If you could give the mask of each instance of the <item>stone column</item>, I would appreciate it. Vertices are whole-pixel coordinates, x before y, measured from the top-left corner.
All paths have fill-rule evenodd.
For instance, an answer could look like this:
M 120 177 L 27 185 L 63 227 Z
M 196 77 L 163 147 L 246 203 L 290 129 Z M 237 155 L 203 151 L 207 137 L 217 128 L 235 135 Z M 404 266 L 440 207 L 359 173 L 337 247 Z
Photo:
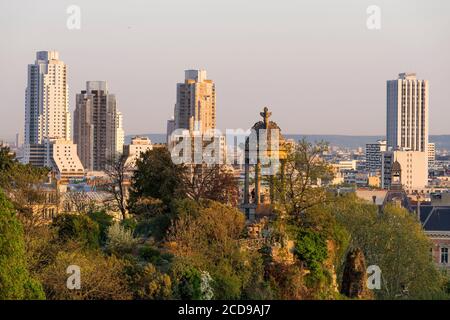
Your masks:
M 245 160 L 245 164 L 244 166 L 245 170 L 244 189 L 244 205 L 248 205 L 249 203 L 249 160 L 246 155 Z
M 258 205 L 260 204 L 260 192 L 261 190 L 260 181 L 261 163 L 259 159 L 258 158 L 257 163 L 255 166 L 255 204 Z

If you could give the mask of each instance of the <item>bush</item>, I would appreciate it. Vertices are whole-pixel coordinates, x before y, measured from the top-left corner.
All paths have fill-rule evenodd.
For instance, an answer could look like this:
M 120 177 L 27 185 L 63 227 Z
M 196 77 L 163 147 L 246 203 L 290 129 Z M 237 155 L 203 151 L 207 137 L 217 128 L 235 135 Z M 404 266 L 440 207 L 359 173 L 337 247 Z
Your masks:
M 62 214 L 55 219 L 53 223 L 53 227 L 56 228 L 58 239 L 64 242 L 67 242 L 72 240 L 80 243 L 83 247 L 92 249 L 94 248 L 98 248 L 100 243 L 100 229 L 98 223 L 94 221 L 86 215 Z
M 137 242 L 133 236 L 131 230 L 128 230 L 118 223 L 115 223 L 108 228 L 107 237 L 106 248 L 108 252 L 118 255 L 123 255 L 128 254 L 132 252 Z
M 297 234 L 295 245 L 295 252 L 298 257 L 302 261 L 306 263 L 307 267 L 313 271 L 320 269 L 321 265 L 326 259 L 328 255 L 327 244 L 326 239 L 320 234 L 313 231 L 307 230 L 300 230 Z
M 107 231 L 110 226 L 111 226 L 113 217 L 104 211 L 98 211 L 96 212 L 92 212 L 88 214 L 89 217 L 98 224 L 100 232 L 100 240 L 102 244 L 105 244 L 107 239 Z

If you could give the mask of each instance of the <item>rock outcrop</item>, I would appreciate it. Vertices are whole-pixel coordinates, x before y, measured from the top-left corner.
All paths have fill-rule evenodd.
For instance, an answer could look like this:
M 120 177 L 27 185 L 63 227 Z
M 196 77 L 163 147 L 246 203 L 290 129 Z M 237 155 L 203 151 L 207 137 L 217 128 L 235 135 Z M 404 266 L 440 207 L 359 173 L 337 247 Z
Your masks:
M 373 299 L 373 294 L 367 287 L 367 280 L 366 265 L 364 255 L 361 249 L 357 248 L 356 249 L 350 250 L 347 255 L 343 275 L 342 284 L 340 292 L 344 295 L 350 298 L 355 299 Z

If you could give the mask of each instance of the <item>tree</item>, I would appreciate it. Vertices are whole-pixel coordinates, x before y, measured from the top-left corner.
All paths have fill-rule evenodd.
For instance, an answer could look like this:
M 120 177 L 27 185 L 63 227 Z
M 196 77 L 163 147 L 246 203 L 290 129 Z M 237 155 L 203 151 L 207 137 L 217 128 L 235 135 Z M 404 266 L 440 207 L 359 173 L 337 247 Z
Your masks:
M 273 179 L 276 202 L 281 205 L 283 210 L 286 214 L 299 217 L 307 209 L 322 203 L 327 200 L 327 193 L 324 182 L 332 178 L 331 167 L 320 157 L 328 147 L 327 143 L 321 142 L 314 144 L 310 143 L 303 139 L 296 144 L 295 148 L 288 150 L 287 157 L 276 176 Z
M 8 172 L 12 167 L 15 162 L 14 158 L 14 154 L 11 151 L 9 147 L 5 146 L 1 143 L 0 144 L 0 173 Z
M 112 225 L 113 221 L 113 220 L 112 216 L 108 214 L 104 211 L 94 211 L 88 213 L 89 218 L 90 218 L 98 224 L 100 233 L 100 240 L 101 244 L 105 243 L 107 239 L 107 234 L 108 228 Z
M 257 265 L 253 263 L 258 257 L 242 247 L 241 241 L 245 225 L 245 218 L 242 212 L 235 208 L 211 201 L 204 201 L 190 205 L 179 206 L 185 210 L 179 210 L 167 237 L 167 245 L 170 252 L 183 261 L 186 268 L 195 268 L 198 272 L 207 271 L 213 279 L 214 297 L 218 299 L 236 299 L 242 296 L 247 286 L 254 286 L 258 283 L 252 283 Z M 192 200 L 185 200 L 184 202 L 192 203 Z M 191 280 L 199 278 L 192 275 Z M 263 262 L 258 260 L 260 266 Z
M 12 204 L 6 198 L 0 189 L 0 282 L 0 300 L 11 299 L 44 299 L 45 296 L 40 283 L 31 277 L 27 269 L 25 249 L 25 244 L 23 236 L 23 230 L 21 225 L 15 214 Z
M 74 212 L 84 214 L 88 214 L 93 208 L 93 202 L 85 191 L 72 191 L 65 194 L 65 212 L 69 213 Z
M 387 299 L 396 299 L 400 298 L 423 299 L 439 298 L 443 296 L 443 278 L 431 260 L 429 255 L 431 244 L 414 215 L 410 213 L 405 209 L 391 205 L 386 206 L 380 213 L 375 205 L 363 202 L 352 195 L 339 198 L 333 205 L 331 209 L 335 214 L 337 219 L 349 232 L 351 236 L 350 248 L 360 248 L 363 252 L 368 266 L 375 265 L 380 266 L 382 279 L 381 290 L 375 290 L 376 298 Z
M 124 221 L 126 219 L 127 211 L 127 190 L 126 181 L 130 172 L 131 168 L 129 164 L 127 164 L 127 157 L 123 154 L 113 157 L 112 157 L 106 166 L 105 171 L 109 178 L 109 183 L 107 186 L 107 190 L 112 196 L 114 202 L 121 214 Z
M 172 282 L 170 276 L 157 270 L 154 265 L 150 264 L 143 266 L 136 264 L 129 273 L 131 277 L 131 286 L 133 289 L 134 294 L 134 298 L 139 299 L 147 300 L 160 299 L 172 299 Z
M 114 256 L 105 256 L 99 251 L 81 251 L 77 250 L 75 251 L 60 251 L 56 257 L 55 261 L 44 269 L 42 273 L 42 280 L 48 298 L 60 300 L 122 300 L 131 299 L 132 295 L 128 287 L 126 272 L 126 263 Z M 71 265 L 75 265 L 80 267 L 81 277 L 81 288 L 77 290 L 68 289 L 66 284 L 68 279 L 67 268 Z
M 98 248 L 100 241 L 100 230 L 98 224 L 86 215 L 66 214 L 61 214 L 53 221 L 52 227 L 56 230 L 58 241 L 65 243 L 70 241 L 74 241 L 86 248 Z
M 36 168 L 28 164 L 26 165 L 14 161 L 9 171 L 3 172 L 3 181 L 1 186 L 16 209 L 26 231 L 35 227 L 43 223 L 45 219 L 41 212 L 58 202 L 58 194 L 56 189 L 52 190 L 47 190 L 48 186 L 43 185 L 49 180 L 49 169 L 45 168 Z
M 138 202 L 140 198 L 149 197 L 162 200 L 167 206 L 173 199 L 185 197 L 185 191 L 183 188 L 183 174 L 185 169 L 182 165 L 177 165 L 172 162 L 171 156 L 167 148 L 159 148 L 157 149 L 149 150 L 140 157 L 136 162 L 136 169 L 133 174 L 130 193 L 130 207 L 132 208 Z
M 236 205 L 238 200 L 238 187 L 237 180 L 227 166 L 213 164 L 211 165 L 203 164 L 195 165 L 184 171 L 183 178 L 183 183 L 188 197 L 198 202 L 202 199 L 208 199 L 228 204 Z

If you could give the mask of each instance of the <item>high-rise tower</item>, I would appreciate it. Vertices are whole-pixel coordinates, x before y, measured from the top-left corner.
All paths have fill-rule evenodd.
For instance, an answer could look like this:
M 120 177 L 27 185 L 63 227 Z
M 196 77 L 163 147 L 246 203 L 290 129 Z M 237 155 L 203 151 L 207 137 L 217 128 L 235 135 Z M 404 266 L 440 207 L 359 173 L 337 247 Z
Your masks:
M 177 99 L 174 112 L 175 129 L 187 129 L 193 131 L 197 131 L 204 133 L 210 129 L 215 129 L 216 125 L 216 104 L 215 85 L 213 81 L 207 79 L 206 70 L 185 70 L 185 83 L 177 83 Z
M 428 109 L 429 89 L 427 80 L 418 80 L 415 73 L 400 73 L 398 79 L 387 81 L 387 141 L 388 147 L 397 148 L 426 152 L 428 145 Z
M 103 170 L 110 159 L 123 150 L 124 138 L 124 133 L 122 127 L 122 115 L 118 110 L 115 95 L 108 92 L 107 82 L 103 81 L 88 81 L 86 84 L 86 90 L 81 91 L 81 93 L 76 95 L 76 107 L 74 115 L 74 141 L 78 147 L 78 154 L 85 168 L 91 170 Z
M 36 55 L 35 63 L 28 65 L 28 84 L 26 90 L 25 129 L 24 144 L 40 144 L 47 138 L 63 139 L 70 140 L 70 120 L 67 75 L 67 68 L 64 62 L 60 60 L 58 52 L 54 51 L 39 51 Z
M 25 119 L 24 152 L 23 162 L 38 166 L 52 168 L 61 180 L 66 180 L 79 177 L 84 175 L 84 169 L 75 151 L 76 147 L 71 140 L 71 120 L 69 110 L 67 75 L 67 68 L 63 61 L 59 60 L 59 55 L 57 51 L 38 51 L 34 64 L 28 65 L 28 73 L 25 103 Z

